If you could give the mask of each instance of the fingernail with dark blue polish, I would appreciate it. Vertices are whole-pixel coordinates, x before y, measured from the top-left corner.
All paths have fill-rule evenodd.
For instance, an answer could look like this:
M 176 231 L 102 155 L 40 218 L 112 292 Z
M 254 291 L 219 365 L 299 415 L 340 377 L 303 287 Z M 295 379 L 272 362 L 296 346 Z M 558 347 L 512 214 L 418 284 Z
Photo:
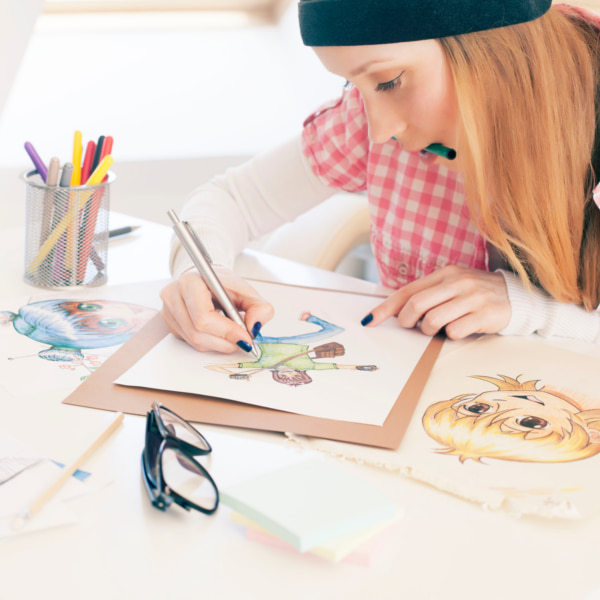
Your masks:
M 370 313 L 364 317 L 361 321 L 361 324 L 364 326 L 368 325 L 373 320 L 373 316 L 372 313 Z
M 251 333 L 252 337 L 256 337 L 260 331 L 260 330 L 262 326 L 261 322 L 256 322 L 253 327 Z
M 238 347 L 239 347 L 243 350 L 248 353 L 252 351 L 252 348 L 250 344 L 243 340 L 241 340 L 237 342 Z

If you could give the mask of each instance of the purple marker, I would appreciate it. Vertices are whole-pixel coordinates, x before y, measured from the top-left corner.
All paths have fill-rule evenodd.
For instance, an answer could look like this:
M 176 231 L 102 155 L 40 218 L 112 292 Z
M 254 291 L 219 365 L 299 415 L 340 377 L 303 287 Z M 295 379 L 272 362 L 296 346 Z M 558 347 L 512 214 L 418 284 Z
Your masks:
M 46 166 L 41 159 L 37 152 L 33 146 L 30 142 L 25 142 L 24 146 L 26 151 L 30 157 L 40 176 L 43 179 L 44 183 L 46 182 L 48 170 Z

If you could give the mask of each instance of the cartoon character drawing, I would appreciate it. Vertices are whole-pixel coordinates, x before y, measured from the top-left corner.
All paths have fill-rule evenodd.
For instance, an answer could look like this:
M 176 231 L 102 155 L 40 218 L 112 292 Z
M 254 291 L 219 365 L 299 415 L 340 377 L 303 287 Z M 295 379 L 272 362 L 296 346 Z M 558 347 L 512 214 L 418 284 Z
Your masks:
M 0 311 L 0 324 L 12 323 L 17 332 L 35 341 L 50 345 L 50 348 L 41 350 L 37 355 L 41 358 L 51 361 L 81 361 L 85 359 L 81 350 L 109 347 L 124 343 L 156 312 L 152 309 L 129 303 L 106 300 L 88 300 L 84 301 L 56 299 L 30 303 L 20 308 L 18 312 Z
M 319 370 L 351 369 L 362 371 L 377 371 L 377 365 L 345 365 L 332 362 L 315 362 L 319 358 L 336 358 L 345 354 L 345 349 L 343 345 L 336 342 L 330 342 L 309 349 L 310 343 L 343 332 L 343 328 L 305 312 L 300 319 L 317 325 L 320 329 L 313 332 L 293 336 L 279 337 L 273 337 L 257 335 L 255 340 L 261 351 L 261 356 L 257 361 L 206 366 L 212 371 L 228 374 L 230 379 L 248 381 L 252 376 L 265 371 L 271 371 L 274 381 L 294 387 L 311 383 L 312 379 L 306 371 Z
M 539 379 L 522 382 L 515 378 L 499 375 L 500 379 L 494 377 L 472 376 L 492 384 L 498 389 L 477 394 L 465 394 L 429 405 L 421 419 L 426 433 L 444 447 L 437 452 L 457 456 L 461 462 L 471 459 L 480 463 L 483 457 L 525 462 L 565 462 L 588 458 L 600 452 L 600 409 L 584 409 L 573 399 L 564 394 L 542 386 L 538 388 Z

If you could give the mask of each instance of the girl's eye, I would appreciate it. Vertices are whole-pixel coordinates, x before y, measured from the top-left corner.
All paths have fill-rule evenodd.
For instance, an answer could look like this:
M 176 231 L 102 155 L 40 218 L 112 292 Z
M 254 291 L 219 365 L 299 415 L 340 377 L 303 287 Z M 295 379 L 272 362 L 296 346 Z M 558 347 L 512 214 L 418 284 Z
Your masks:
M 401 78 L 404 72 L 404 70 L 402 73 L 392 80 L 387 82 L 379 83 L 374 91 L 391 91 L 397 86 L 401 84 Z
M 481 402 L 475 402 L 464 406 L 466 411 L 476 414 L 483 414 L 487 412 L 491 409 L 491 405 Z
M 517 422 L 520 426 L 531 429 L 544 429 L 548 427 L 549 423 L 544 418 L 529 416 L 518 418 Z

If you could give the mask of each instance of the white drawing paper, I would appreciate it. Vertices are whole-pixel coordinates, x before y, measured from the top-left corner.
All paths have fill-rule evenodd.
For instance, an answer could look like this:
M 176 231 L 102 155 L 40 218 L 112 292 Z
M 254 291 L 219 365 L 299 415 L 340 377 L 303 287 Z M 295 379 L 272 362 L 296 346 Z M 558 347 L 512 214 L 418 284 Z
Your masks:
M 151 282 L 146 284 L 75 290 L 41 292 L 34 295 L 0 301 L 0 385 L 11 395 L 17 397 L 51 390 L 74 389 L 152 317 L 160 306 L 159 291 L 165 282 Z
M 600 510 L 600 486 L 597 474 L 600 468 L 600 371 L 597 358 L 562 349 L 534 337 L 484 336 L 456 347 L 446 344 L 431 373 L 402 442 L 397 450 L 392 451 L 300 436 L 291 437 L 302 446 L 407 475 L 457 496 L 517 515 L 531 514 L 551 518 L 582 518 Z
M 600 508 L 597 472 L 600 466 L 600 372 L 597 359 L 552 347 L 534 339 L 487 336 L 438 361 L 426 386 L 402 445 L 405 457 L 410 456 L 411 468 L 450 491 L 478 489 L 502 497 L 505 507 L 516 512 L 551 516 L 580 517 Z
M 376 327 L 363 327 L 359 321 L 383 300 L 375 297 L 257 282 L 253 282 L 258 291 L 274 305 L 276 317 L 264 326 L 258 341 L 262 352 L 260 362 L 241 350 L 233 354 L 201 353 L 171 335 L 166 337 L 117 380 L 118 384 L 212 396 L 279 410 L 323 418 L 376 425 L 382 425 L 415 366 L 431 339 L 416 331 L 404 329 L 392 318 Z
M 61 474 L 61 469 L 51 461 L 43 458 L 30 449 L 0 431 L 0 476 L 2 480 L 0 487 L 0 539 L 12 537 L 39 530 L 74 523 L 75 516 L 67 501 L 88 493 L 90 488 L 73 477 L 64 485 L 35 518 L 27 522 L 23 529 L 16 529 L 13 524 L 16 517 L 34 501 Z

